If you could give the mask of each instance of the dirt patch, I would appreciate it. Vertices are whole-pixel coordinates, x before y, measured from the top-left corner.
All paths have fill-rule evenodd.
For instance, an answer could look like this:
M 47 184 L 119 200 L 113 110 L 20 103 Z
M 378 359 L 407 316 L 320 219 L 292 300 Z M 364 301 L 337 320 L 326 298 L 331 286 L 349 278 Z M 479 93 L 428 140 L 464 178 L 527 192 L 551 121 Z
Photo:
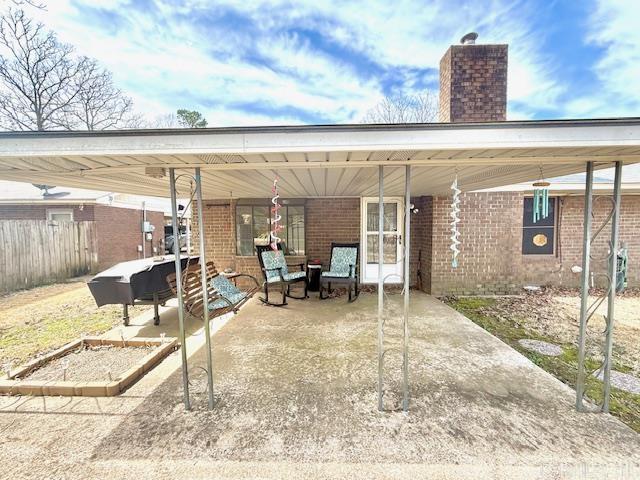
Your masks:
M 53 360 L 28 375 L 25 379 L 34 380 L 99 381 L 109 381 L 117 378 L 128 369 L 138 362 L 151 351 L 152 347 L 120 347 L 109 345 L 88 346 Z
M 0 298 L 0 373 L 4 371 L 5 365 L 11 363 L 14 367 L 37 355 L 45 353 L 61 346 L 83 335 L 91 335 L 103 333 L 122 321 L 122 307 L 118 305 L 109 305 L 98 308 L 84 280 L 75 282 L 39 287 L 31 290 L 19 292 Z M 131 307 L 130 316 L 138 315 L 151 307 Z

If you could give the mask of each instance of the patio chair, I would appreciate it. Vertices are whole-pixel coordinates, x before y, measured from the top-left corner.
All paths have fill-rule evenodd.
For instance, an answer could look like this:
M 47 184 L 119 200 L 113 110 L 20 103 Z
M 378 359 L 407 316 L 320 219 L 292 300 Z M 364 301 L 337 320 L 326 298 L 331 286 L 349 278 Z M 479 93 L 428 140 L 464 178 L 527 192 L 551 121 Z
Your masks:
M 308 280 L 307 275 L 304 269 L 304 263 L 294 264 L 300 268 L 300 271 L 289 272 L 288 268 L 293 265 L 287 265 L 285 257 L 282 249 L 282 245 L 278 244 L 278 248 L 276 252 L 269 245 L 263 246 L 256 246 L 257 253 L 260 265 L 264 278 L 263 286 L 265 293 L 265 297 L 260 299 L 263 303 L 275 306 L 282 306 L 287 305 L 286 298 L 303 299 L 308 298 Z M 282 294 L 282 303 L 273 303 L 269 301 L 269 288 L 276 285 L 280 287 Z M 290 285 L 304 282 L 304 296 L 295 296 L 290 294 Z
M 255 286 L 245 291 L 241 290 L 223 275 L 219 274 L 211 261 L 206 263 L 206 282 L 207 286 L 209 318 L 214 318 L 230 312 L 237 313 L 240 307 L 245 303 L 260 289 L 258 280 L 253 276 L 246 274 L 239 274 L 234 278 L 247 277 L 255 282 Z M 191 315 L 200 319 L 204 319 L 203 297 L 200 264 L 191 264 L 182 273 L 183 305 L 186 311 Z M 166 278 L 172 291 L 177 295 L 176 273 L 171 273 Z
M 359 243 L 337 243 L 333 242 L 331 248 L 330 270 L 321 273 L 319 295 L 320 299 L 325 299 L 329 297 L 323 295 L 325 288 L 330 295 L 332 289 L 332 285 L 346 285 L 348 292 L 348 301 L 351 302 L 358 298 L 359 294 L 358 264 L 359 258 Z M 355 294 L 352 297 L 352 286 Z

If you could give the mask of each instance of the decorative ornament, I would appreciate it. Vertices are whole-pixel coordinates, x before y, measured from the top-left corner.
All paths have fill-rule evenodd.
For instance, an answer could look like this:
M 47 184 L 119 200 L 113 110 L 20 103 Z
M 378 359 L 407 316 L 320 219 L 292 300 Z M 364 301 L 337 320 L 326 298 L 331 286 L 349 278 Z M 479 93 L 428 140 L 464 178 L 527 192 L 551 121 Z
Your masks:
M 540 175 L 541 179 L 538 181 L 533 183 L 534 190 L 533 205 L 533 223 L 537 223 L 539 220 L 548 218 L 549 212 L 549 195 L 548 197 L 550 183 L 545 180 L 543 174 L 541 165 L 540 167 Z
M 271 218 L 270 245 L 273 250 L 276 251 L 281 240 L 278 236 L 278 233 L 284 228 L 280 223 L 282 218 L 279 212 L 280 209 L 278 187 L 277 188 L 278 177 L 276 177 L 273 182 L 272 191 L 273 196 L 271 200 L 272 205 L 271 210 Z
M 451 227 L 451 234 L 450 238 L 451 242 L 450 249 L 453 253 L 452 258 L 452 267 L 457 269 L 458 263 L 457 258 L 460 252 L 457 246 L 461 243 L 459 239 L 460 235 L 458 228 L 458 224 L 460 221 L 459 214 L 460 210 L 459 206 L 460 202 L 460 198 L 459 198 L 461 191 L 458 186 L 457 174 L 451 186 L 453 193 L 453 199 L 452 199 L 450 216 L 452 220 L 450 223 Z

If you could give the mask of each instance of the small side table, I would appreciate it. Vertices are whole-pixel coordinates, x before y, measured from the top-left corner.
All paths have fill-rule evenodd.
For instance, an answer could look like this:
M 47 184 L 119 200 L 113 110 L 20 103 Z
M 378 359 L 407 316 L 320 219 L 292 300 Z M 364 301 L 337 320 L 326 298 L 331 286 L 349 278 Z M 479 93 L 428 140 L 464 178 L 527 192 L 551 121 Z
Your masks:
M 322 264 L 309 263 L 307 264 L 308 286 L 308 290 L 314 292 L 318 292 L 320 288 L 320 279 L 322 268 Z

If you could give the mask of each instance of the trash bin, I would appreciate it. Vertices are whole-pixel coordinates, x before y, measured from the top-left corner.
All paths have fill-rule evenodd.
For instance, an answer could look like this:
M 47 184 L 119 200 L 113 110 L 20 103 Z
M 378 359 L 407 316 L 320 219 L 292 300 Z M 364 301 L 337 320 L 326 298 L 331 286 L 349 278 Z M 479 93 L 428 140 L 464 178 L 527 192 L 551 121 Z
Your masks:
M 309 262 L 307 265 L 307 271 L 309 284 L 308 285 L 308 291 L 317 292 L 319 291 L 321 271 L 322 271 L 322 267 L 321 263 Z

